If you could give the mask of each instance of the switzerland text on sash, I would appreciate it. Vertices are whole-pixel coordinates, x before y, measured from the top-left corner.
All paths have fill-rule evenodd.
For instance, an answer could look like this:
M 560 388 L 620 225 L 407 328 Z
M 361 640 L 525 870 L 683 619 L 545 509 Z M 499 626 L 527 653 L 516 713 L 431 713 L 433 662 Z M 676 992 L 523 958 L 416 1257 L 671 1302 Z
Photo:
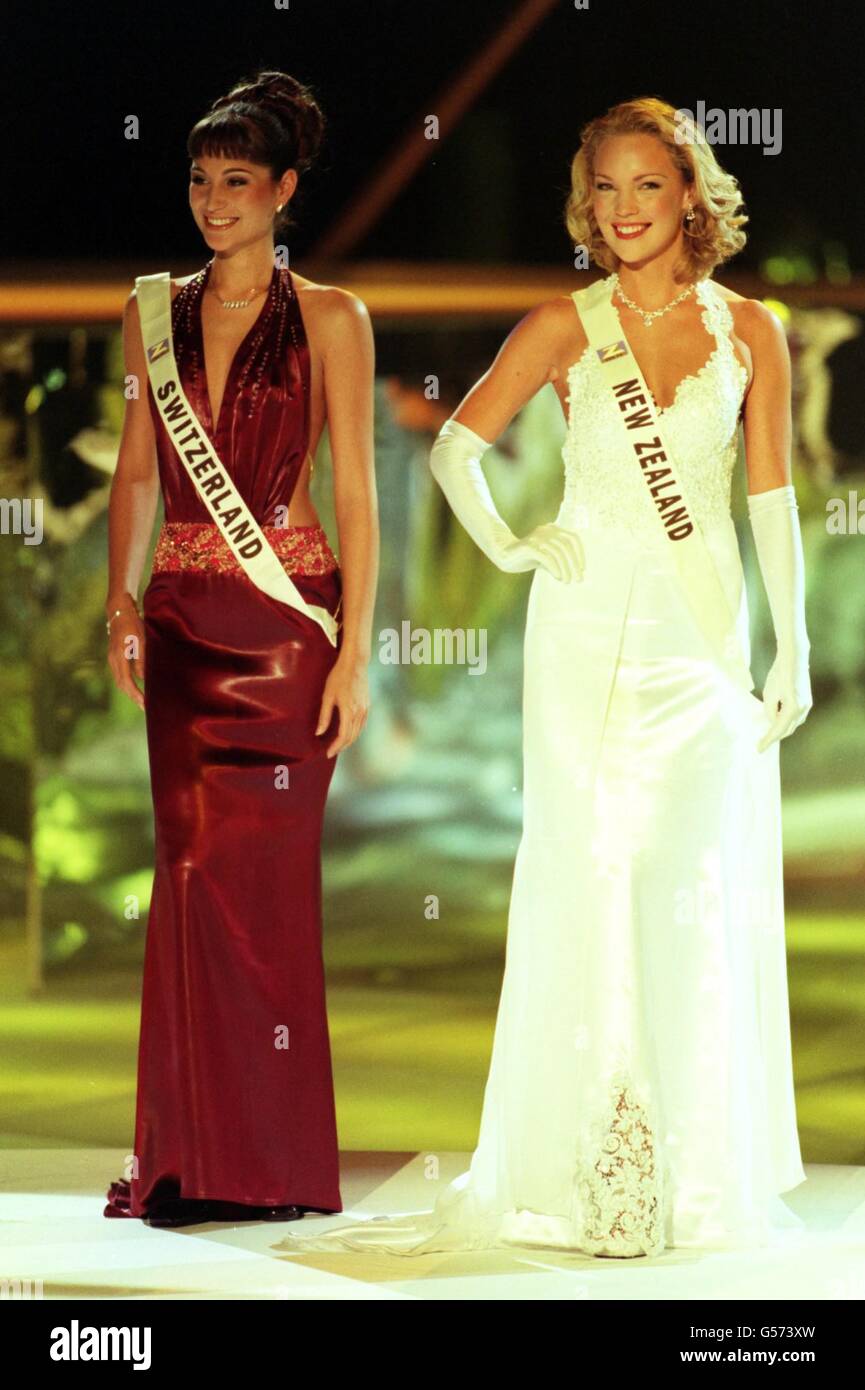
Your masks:
M 136 291 L 148 372 L 158 410 L 180 459 L 201 498 L 246 574 L 262 591 L 300 611 L 320 625 L 333 646 L 337 645 L 338 623 L 325 607 L 308 604 L 290 579 L 245 502 L 227 474 L 211 442 L 197 420 L 180 383 L 172 342 L 170 277 L 168 272 L 136 277 Z

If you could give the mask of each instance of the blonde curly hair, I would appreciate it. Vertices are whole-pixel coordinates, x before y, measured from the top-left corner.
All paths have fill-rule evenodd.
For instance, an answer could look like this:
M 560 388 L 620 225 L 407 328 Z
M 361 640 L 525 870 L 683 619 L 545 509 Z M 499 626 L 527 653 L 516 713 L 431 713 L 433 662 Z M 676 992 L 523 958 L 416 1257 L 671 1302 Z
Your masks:
M 643 97 L 617 104 L 585 125 L 580 132 L 580 146 L 571 164 L 571 190 L 565 206 L 564 222 L 574 244 L 586 246 L 593 261 L 607 271 L 615 271 L 620 260 L 602 237 L 592 210 L 595 159 L 601 143 L 609 137 L 640 132 L 657 138 L 666 148 L 672 162 L 693 189 L 693 220 L 684 223 L 683 255 L 672 271 L 677 282 L 693 282 L 710 274 L 716 266 L 733 257 L 746 243 L 746 234 L 740 229 L 750 219 L 739 209 L 744 205 L 736 178 L 721 168 L 700 129 L 691 118 L 657 97 Z M 686 135 L 683 144 L 676 140 L 677 128 Z

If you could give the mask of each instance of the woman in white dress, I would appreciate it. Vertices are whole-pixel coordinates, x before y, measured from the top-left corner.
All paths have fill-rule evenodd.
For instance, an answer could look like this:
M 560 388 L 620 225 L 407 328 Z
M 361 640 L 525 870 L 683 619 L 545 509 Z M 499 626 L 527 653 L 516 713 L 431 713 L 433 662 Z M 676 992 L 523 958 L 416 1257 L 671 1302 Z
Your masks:
M 340 1227 L 316 1240 L 292 1236 L 280 1248 L 383 1249 L 407 1254 L 514 1243 L 547 1245 L 603 1256 L 655 1255 L 667 1247 L 738 1248 L 769 1243 L 802 1225 L 779 1196 L 803 1181 L 793 1093 L 783 905 L 779 746 L 811 709 L 801 540 L 790 472 L 790 365 L 783 329 L 766 307 L 716 285 L 710 273 L 744 245 L 738 188 L 704 142 L 676 138 L 677 112 L 656 99 L 623 103 L 583 129 L 567 211 L 568 232 L 609 275 L 592 289 L 593 301 L 617 316 L 613 353 L 587 340 L 589 291 L 541 304 L 521 321 L 437 438 L 430 464 L 458 519 L 503 571 L 535 570 L 527 617 L 524 699 L 524 829 L 516 863 L 508 926 L 506 965 L 478 1143 L 469 1170 L 440 1193 L 434 1211 Z M 534 393 L 551 381 L 567 420 L 564 499 L 556 520 L 517 540 L 499 516 L 481 472 L 480 457 Z M 748 603 L 729 500 L 740 419 L 744 428 L 750 519 L 775 629 L 777 652 L 760 701 L 751 691 Z M 625 355 L 649 398 L 650 424 L 680 480 L 676 497 L 635 456 L 603 360 Z M 700 550 L 690 593 L 672 539 L 669 502 L 688 505 Z M 726 647 L 714 646 L 708 608 L 718 598 L 731 618 Z

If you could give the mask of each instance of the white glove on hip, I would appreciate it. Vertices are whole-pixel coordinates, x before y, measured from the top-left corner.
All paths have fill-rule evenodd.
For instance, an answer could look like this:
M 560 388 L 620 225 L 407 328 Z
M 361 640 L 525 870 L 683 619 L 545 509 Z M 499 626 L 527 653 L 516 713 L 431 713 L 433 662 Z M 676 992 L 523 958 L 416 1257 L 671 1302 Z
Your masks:
M 804 721 L 812 706 L 809 666 L 810 644 L 806 629 L 804 557 L 794 486 L 786 485 L 766 492 L 748 496 L 748 511 L 759 564 L 769 603 L 776 640 L 776 657 L 764 683 L 763 700 L 771 727 L 758 746 L 761 751 L 775 741 L 789 735 Z
M 553 523 L 538 526 L 524 539 L 516 538 L 497 511 L 479 460 L 492 445 L 456 419 L 448 419 L 442 427 L 430 454 L 430 468 L 456 517 L 478 546 L 499 569 L 512 573 L 529 571 L 541 567 L 563 582 L 582 578 L 585 563 L 579 535 Z

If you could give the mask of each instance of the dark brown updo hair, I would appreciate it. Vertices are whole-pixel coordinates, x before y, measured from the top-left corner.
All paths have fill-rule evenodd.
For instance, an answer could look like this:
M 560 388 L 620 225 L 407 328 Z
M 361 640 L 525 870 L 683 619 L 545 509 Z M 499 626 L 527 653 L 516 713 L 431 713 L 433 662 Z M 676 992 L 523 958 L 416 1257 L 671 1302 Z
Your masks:
M 269 167 L 273 178 L 277 180 L 290 168 L 296 169 L 300 179 L 313 164 L 321 146 L 325 123 L 323 114 L 311 90 L 293 77 L 277 71 L 261 70 L 252 77 L 242 79 L 225 95 L 213 102 L 208 112 L 193 127 L 187 140 L 187 152 L 192 160 L 203 156 L 243 159 Z M 297 201 L 298 191 L 275 217 L 274 229 L 275 236 L 296 224 L 290 211 Z

